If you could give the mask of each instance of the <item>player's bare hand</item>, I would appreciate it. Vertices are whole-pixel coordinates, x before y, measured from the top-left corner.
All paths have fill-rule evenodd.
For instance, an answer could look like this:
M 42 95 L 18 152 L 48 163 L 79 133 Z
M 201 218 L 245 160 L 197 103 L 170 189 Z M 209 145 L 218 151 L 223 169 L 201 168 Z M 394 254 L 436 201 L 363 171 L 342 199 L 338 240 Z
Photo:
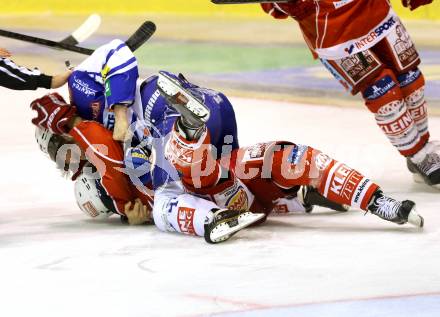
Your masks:
M 133 204 L 132 202 L 128 202 L 124 207 L 126 216 L 127 216 L 128 222 L 131 225 L 139 225 L 147 223 L 151 221 L 151 213 L 149 208 L 145 205 L 143 205 L 140 199 L 136 199 Z
M 0 57 L 6 58 L 11 57 L 12 54 L 7 50 L 3 48 L 0 48 Z
M 72 72 L 71 70 L 68 70 L 63 73 L 55 75 L 52 77 L 51 88 L 58 88 L 64 85 L 67 81 Z

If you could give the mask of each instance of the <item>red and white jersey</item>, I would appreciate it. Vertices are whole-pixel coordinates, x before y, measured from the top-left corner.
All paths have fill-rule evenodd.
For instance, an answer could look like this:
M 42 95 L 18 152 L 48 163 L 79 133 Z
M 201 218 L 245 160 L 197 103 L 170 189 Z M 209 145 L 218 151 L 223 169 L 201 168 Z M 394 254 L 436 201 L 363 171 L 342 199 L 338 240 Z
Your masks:
M 113 201 L 116 209 L 119 214 L 124 215 L 124 206 L 127 202 L 131 202 L 138 198 L 146 205 L 151 207 L 153 199 L 146 193 L 140 191 L 136 186 L 132 184 L 129 177 L 124 171 L 124 154 L 121 144 L 112 138 L 112 133 L 99 123 L 92 121 L 82 121 L 68 133 L 85 154 L 88 161 L 96 167 L 101 178 L 100 182 L 108 195 Z
M 370 48 L 387 36 L 390 31 L 396 26 L 398 19 L 388 0 L 306 0 L 294 2 L 271 4 L 272 8 L 265 3 L 262 8 L 268 13 L 277 18 L 284 18 L 287 16 L 295 17 L 299 24 L 307 44 L 314 53 L 321 58 L 333 60 L 343 58 L 352 55 Z M 306 2 L 314 2 L 314 10 L 308 10 L 307 14 L 298 18 L 298 10 L 302 13 L 304 13 L 301 7 L 305 6 Z M 307 6 L 313 9 L 313 5 L 309 3 Z

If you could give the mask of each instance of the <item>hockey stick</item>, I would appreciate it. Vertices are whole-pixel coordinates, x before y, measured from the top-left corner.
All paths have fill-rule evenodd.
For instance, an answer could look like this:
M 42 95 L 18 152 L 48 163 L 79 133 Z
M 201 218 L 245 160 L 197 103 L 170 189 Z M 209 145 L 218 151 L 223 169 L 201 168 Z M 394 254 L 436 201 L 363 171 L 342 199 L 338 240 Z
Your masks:
M 285 3 L 290 1 L 292 0 L 211 0 L 212 3 L 217 4 L 250 4 L 269 3 Z
M 132 52 L 134 52 L 152 37 L 156 30 L 156 26 L 153 22 L 149 21 L 146 21 L 125 41 L 126 45 L 130 48 Z
M 0 29 L 0 36 L 6 37 L 27 42 L 28 42 L 45 46 L 52 48 L 59 48 L 70 51 L 76 52 L 81 54 L 90 55 L 94 52 L 92 51 L 94 50 L 86 48 L 73 45 L 37 37 L 27 35 L 10 31 Z
M 92 49 L 86 48 L 64 43 L 27 35 L 10 31 L 0 29 L 0 36 L 11 38 L 45 46 L 52 48 L 60 48 L 69 51 L 75 52 L 86 55 L 90 55 L 95 51 Z M 146 21 L 134 32 L 126 42 L 127 46 L 133 51 L 137 49 L 141 46 L 153 35 L 156 30 L 156 27 L 154 23 L 149 21 Z
M 72 45 L 76 45 L 84 41 L 88 38 L 95 32 L 96 32 L 99 27 L 101 23 L 101 17 L 97 14 L 92 14 L 75 30 L 68 36 L 59 42 Z

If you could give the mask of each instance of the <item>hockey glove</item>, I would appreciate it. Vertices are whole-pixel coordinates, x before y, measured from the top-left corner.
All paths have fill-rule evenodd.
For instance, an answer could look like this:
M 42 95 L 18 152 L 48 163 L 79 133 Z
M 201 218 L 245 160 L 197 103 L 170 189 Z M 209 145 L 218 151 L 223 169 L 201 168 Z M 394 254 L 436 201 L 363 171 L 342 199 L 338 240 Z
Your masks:
M 316 12 L 316 6 L 314 0 L 298 0 L 285 3 L 281 3 L 277 4 L 269 3 L 260 4 L 265 12 L 273 16 L 274 18 L 281 19 L 287 18 L 289 16 L 295 19 L 295 20 L 300 21 Z
M 426 5 L 431 3 L 434 1 L 432 0 L 402 0 L 402 3 L 404 7 L 408 7 L 412 11 L 416 9 L 420 6 Z
M 59 135 L 67 133 L 69 129 L 67 125 L 77 112 L 75 106 L 68 105 L 65 101 L 58 93 L 51 93 L 35 100 L 30 105 L 31 109 L 37 111 L 37 117 L 32 119 L 32 123 L 37 126 L 48 129 L 53 133 Z

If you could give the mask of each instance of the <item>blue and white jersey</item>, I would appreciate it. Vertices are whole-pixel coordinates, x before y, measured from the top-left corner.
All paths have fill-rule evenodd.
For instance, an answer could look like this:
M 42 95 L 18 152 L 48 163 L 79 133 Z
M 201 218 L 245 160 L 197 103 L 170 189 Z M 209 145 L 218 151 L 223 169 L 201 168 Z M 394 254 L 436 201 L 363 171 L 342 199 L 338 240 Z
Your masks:
M 123 41 L 119 40 L 114 40 L 96 49 L 94 53 L 75 68 L 68 81 L 71 102 L 77 107 L 78 113 L 82 118 L 99 122 L 109 129 L 113 129 L 114 125 L 114 116 L 112 108 L 115 104 L 120 104 L 129 106 L 135 101 L 136 83 L 139 76 L 137 60 L 131 51 Z
M 149 149 L 152 153 L 153 165 L 154 167 L 152 175 L 153 186 L 155 190 L 171 182 L 180 181 L 180 176 L 175 168 L 168 161 L 165 157 L 165 147 L 171 135 L 170 133 L 176 120 L 180 115 L 167 102 L 165 98 L 161 96 L 157 87 L 157 82 L 158 76 L 151 76 L 142 83 L 139 88 L 139 98 L 131 108 L 132 114 L 132 122 L 133 132 L 138 142 Z M 175 75 L 171 73 L 166 73 L 170 76 L 179 81 L 183 88 L 184 88 L 204 103 L 210 110 L 211 115 L 207 123 L 211 136 L 211 141 L 217 150 L 217 159 L 221 156 L 226 146 L 228 151 L 238 148 L 238 140 L 235 114 L 231 104 L 225 95 L 219 92 L 209 89 L 200 87 L 189 82 L 181 75 Z

